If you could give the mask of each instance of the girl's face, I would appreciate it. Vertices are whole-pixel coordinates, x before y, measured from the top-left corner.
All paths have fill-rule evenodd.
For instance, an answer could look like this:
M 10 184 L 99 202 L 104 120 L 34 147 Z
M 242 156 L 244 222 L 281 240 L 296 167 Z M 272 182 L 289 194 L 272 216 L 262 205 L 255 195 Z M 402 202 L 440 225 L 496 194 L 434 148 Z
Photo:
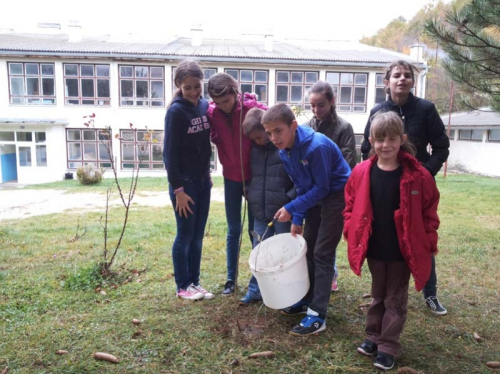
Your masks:
M 383 137 L 385 138 L 375 139 L 369 138 L 370 142 L 376 153 L 380 161 L 387 163 L 397 161 L 397 156 L 399 152 L 401 145 L 403 145 L 407 138 L 406 133 L 402 137 L 398 135 Z
M 258 145 L 262 146 L 266 144 L 270 141 L 270 139 L 268 135 L 265 131 L 256 129 L 248 134 L 248 138 L 254 142 Z
M 330 113 L 331 108 L 335 105 L 333 97 L 331 101 L 329 101 L 324 93 L 310 93 L 309 96 L 309 100 L 313 114 L 320 120 L 326 119 Z
M 391 96 L 402 96 L 409 95 L 410 90 L 414 87 L 414 81 L 412 77 L 412 72 L 403 66 L 395 66 L 392 70 L 390 74 L 389 80 L 384 80 L 385 85 L 390 89 Z
M 216 98 L 212 98 L 213 101 L 219 109 L 225 113 L 231 113 L 235 105 L 236 101 L 236 95 L 234 94 L 228 94 Z
M 202 90 L 202 83 L 200 78 L 192 77 L 186 77 L 181 83 L 180 87 L 182 94 L 183 98 L 184 98 L 196 106 L 200 98 Z
M 263 124 L 266 132 L 273 143 L 277 148 L 281 150 L 289 148 L 292 148 L 294 144 L 295 134 L 298 125 L 295 119 L 290 126 L 284 122 L 280 121 L 276 121 Z

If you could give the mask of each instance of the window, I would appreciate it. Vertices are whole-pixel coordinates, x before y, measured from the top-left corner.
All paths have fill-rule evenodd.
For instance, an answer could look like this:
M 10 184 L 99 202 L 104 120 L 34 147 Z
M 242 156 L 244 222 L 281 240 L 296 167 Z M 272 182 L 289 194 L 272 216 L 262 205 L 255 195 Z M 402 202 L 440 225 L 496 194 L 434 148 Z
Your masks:
M 376 76 L 375 91 L 376 89 L 375 96 L 375 104 L 377 104 L 381 103 L 385 101 L 387 96 L 385 90 L 384 78 L 384 74 L 382 73 L 377 73 Z
M 66 105 L 101 105 L 110 106 L 110 65 L 78 64 L 64 64 L 65 101 Z
M 211 99 L 208 93 L 208 82 L 211 77 L 217 73 L 217 69 L 215 68 L 206 68 L 202 70 L 204 75 L 203 84 L 203 94 L 202 92 L 203 97 L 207 100 L 211 100 Z M 175 81 L 174 81 L 176 69 L 176 67 L 172 67 L 172 83 L 173 93 L 175 93 L 178 89 L 175 85 Z
M 465 140 L 482 141 L 483 134 L 483 130 L 481 129 L 477 129 L 473 130 L 469 129 L 460 129 L 459 132 L 459 139 L 461 140 Z
M 298 105 L 303 109 L 309 110 L 311 109 L 308 98 L 308 91 L 318 80 L 319 76 L 319 72 L 295 71 L 276 71 L 276 103 L 285 103 L 289 105 Z
M 268 100 L 268 92 L 269 72 L 264 70 L 236 69 L 225 69 L 225 72 L 233 77 L 238 83 L 240 87 L 240 91 L 243 93 L 253 93 L 257 95 L 257 101 L 267 104 Z
M 363 143 L 364 135 L 362 134 L 355 134 L 355 141 L 356 159 L 356 163 L 360 163 L 362 161 L 361 158 L 362 158 L 361 147 L 362 141 Z
M 53 63 L 25 63 L 9 62 L 8 65 L 10 100 L 10 104 L 43 105 L 52 105 L 56 104 L 55 91 L 55 69 Z
M 31 147 L 19 147 L 19 164 L 21 167 L 32 166 L 31 155 Z
M 88 129 L 66 129 L 67 147 L 67 167 L 70 169 L 74 169 L 86 165 L 91 165 L 96 168 L 100 167 L 109 168 L 112 166 L 111 165 L 107 146 L 111 147 L 110 136 L 102 129 Z
M 488 130 L 488 141 L 493 142 L 500 142 L 500 129 L 492 129 Z
M 7 141 L 14 142 L 15 140 L 15 134 L 12 130 L 11 132 L 7 131 L 0 131 L 0 141 Z
M 215 172 L 217 169 L 217 150 L 215 145 L 213 144 L 211 144 L 211 149 L 212 151 L 210 161 L 210 170 L 211 172 Z
M 126 106 L 149 107 L 165 107 L 164 72 L 164 68 L 157 66 L 122 66 L 119 66 L 119 76 L 120 84 L 119 88 L 120 94 L 120 106 Z
M 368 80 L 368 73 L 329 72 L 326 72 L 326 81 L 331 84 L 336 98 L 336 107 L 339 112 L 366 112 L 366 103 Z
M 454 129 L 450 129 L 450 131 L 449 136 L 448 136 L 450 140 L 454 140 L 455 136 L 455 131 Z
M 121 144 L 121 155 L 122 169 L 138 169 L 136 168 L 155 170 L 157 169 L 164 170 L 163 157 L 163 131 L 153 131 L 150 143 L 146 138 L 147 130 L 120 130 Z

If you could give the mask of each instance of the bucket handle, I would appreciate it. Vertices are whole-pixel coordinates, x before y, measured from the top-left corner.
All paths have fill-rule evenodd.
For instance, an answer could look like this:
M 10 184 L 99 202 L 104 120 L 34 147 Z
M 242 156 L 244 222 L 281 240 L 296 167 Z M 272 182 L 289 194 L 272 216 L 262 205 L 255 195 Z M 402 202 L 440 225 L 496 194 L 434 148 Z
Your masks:
M 266 236 L 268 230 L 273 226 L 277 219 L 278 218 L 273 218 L 273 220 L 267 224 L 267 227 L 264 233 L 261 237 L 257 232 L 253 231 L 252 235 L 256 235 L 259 242 L 256 252 L 254 269 L 257 271 L 257 265 L 258 255 L 260 250 L 260 246 L 262 242 L 262 241 Z

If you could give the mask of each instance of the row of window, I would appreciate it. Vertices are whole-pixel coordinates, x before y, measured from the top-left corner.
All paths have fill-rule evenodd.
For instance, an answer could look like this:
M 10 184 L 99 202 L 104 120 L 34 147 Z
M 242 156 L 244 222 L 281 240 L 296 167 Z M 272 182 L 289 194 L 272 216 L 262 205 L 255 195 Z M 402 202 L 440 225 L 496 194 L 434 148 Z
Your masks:
M 36 63 L 8 62 L 10 100 L 10 104 L 27 105 L 56 105 L 55 84 L 55 63 Z M 107 106 L 111 105 L 110 82 L 110 65 L 102 64 L 87 64 L 63 63 L 64 101 L 65 105 L 88 105 Z M 166 107 L 165 89 L 165 76 L 164 67 L 160 66 L 118 65 L 119 91 L 119 106 L 146 107 Z M 368 73 L 326 72 L 326 79 L 331 85 L 337 97 L 337 108 L 339 112 L 367 112 Z M 319 78 L 319 71 L 292 71 L 276 70 L 276 103 L 285 103 L 289 105 L 299 105 L 306 110 L 311 110 L 308 101 L 308 91 Z M 259 102 L 268 103 L 269 71 L 256 69 L 232 69 L 228 68 L 224 71 L 236 79 L 242 92 L 256 93 Z M 376 104 L 387 98 L 383 90 L 383 74 L 376 74 Z M 207 91 L 208 81 L 217 72 L 217 68 L 204 68 L 203 93 L 205 98 L 210 99 Z M 174 78 L 176 68 L 171 72 Z M 172 81 L 172 86 L 175 92 L 175 86 Z
M 484 129 L 459 129 L 458 135 L 458 139 L 461 140 L 482 141 L 483 137 Z M 489 129 L 487 135 L 487 141 L 492 142 L 500 142 L 500 129 Z M 453 140 L 455 137 L 455 130 L 450 130 L 449 138 Z

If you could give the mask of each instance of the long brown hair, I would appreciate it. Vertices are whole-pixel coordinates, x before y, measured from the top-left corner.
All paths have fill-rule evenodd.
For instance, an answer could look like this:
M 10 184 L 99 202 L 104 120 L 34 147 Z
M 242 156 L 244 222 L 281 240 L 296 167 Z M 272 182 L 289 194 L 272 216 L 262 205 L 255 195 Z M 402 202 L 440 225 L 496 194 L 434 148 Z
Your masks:
M 185 78 L 192 77 L 198 78 L 203 81 L 204 76 L 203 71 L 200 66 L 196 61 L 187 59 L 180 62 L 176 69 L 174 77 L 174 83 L 177 88 L 174 94 L 173 98 L 181 96 L 182 98 L 182 91 L 180 88 L 182 82 Z M 168 106 L 169 108 L 172 102 L 170 102 Z
M 317 94 L 321 94 L 325 95 L 325 96 L 330 103 L 335 97 L 332 87 L 330 84 L 324 81 L 317 81 L 309 90 L 309 94 L 313 93 Z M 334 100 L 334 104 L 330 106 L 330 114 L 333 120 L 336 121 L 337 119 L 336 108 L 336 104 Z
M 228 94 L 233 94 L 237 95 L 239 92 L 238 83 L 233 77 L 226 73 L 217 73 L 210 78 L 208 84 L 208 93 L 212 98 L 216 98 L 224 96 Z
M 379 111 L 373 117 L 372 115 L 370 130 L 370 136 L 371 140 L 383 139 L 386 137 L 392 137 L 399 136 L 402 140 L 404 133 L 404 125 L 402 120 L 397 113 L 390 111 L 389 112 Z M 408 138 L 401 146 L 401 149 L 414 157 L 416 153 L 416 147 L 413 145 Z M 373 147 L 372 147 L 369 154 L 370 157 L 376 154 Z

